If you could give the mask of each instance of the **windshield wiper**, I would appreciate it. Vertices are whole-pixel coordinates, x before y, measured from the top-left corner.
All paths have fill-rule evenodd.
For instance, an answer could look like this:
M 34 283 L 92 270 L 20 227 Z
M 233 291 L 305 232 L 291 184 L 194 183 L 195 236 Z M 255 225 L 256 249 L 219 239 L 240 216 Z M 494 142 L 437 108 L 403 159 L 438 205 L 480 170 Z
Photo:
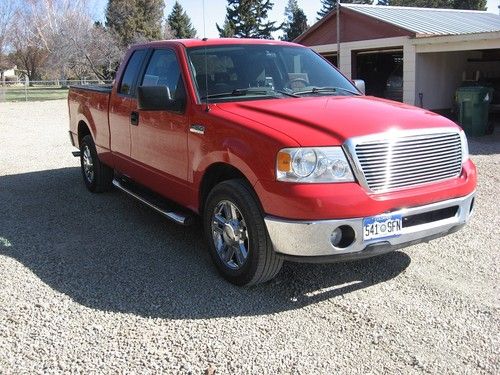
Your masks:
M 282 90 L 276 90 L 269 88 L 242 88 L 240 89 L 234 89 L 233 91 L 229 92 L 210 94 L 206 96 L 201 97 L 200 99 L 220 98 L 227 97 L 244 96 L 248 94 L 255 95 L 272 96 L 276 96 L 273 94 L 277 93 L 288 96 L 293 97 L 300 97 L 294 93 L 292 93 Z
M 331 93 L 329 92 L 334 93 L 339 91 L 343 91 L 357 96 L 361 95 L 360 93 L 352 91 L 348 89 L 340 87 L 314 87 L 312 88 L 307 90 L 299 91 L 294 92 L 295 95 L 310 94 Z

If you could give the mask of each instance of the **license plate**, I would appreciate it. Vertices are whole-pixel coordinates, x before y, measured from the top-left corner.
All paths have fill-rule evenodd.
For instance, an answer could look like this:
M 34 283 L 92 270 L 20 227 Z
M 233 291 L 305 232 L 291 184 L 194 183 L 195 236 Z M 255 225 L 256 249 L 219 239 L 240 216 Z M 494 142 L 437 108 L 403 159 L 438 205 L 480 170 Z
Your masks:
M 384 215 L 380 216 L 368 217 L 363 220 L 363 238 L 365 241 L 374 239 L 378 239 L 392 237 L 396 237 L 401 234 L 402 226 L 402 216 L 398 214 L 394 215 Z

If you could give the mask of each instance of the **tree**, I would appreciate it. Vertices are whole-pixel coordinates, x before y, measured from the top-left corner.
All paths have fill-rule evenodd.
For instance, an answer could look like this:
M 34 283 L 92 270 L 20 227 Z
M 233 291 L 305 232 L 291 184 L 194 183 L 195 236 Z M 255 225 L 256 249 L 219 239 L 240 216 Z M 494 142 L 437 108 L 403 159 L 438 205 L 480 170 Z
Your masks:
M 106 10 L 106 27 L 110 29 L 119 37 L 121 46 L 126 47 L 140 40 L 149 40 L 160 39 L 162 32 L 161 28 L 164 8 L 164 0 L 109 0 Z
M 486 10 L 487 0 L 454 0 L 453 3 L 453 8 L 456 9 L 477 10 Z
M 231 38 L 235 36 L 235 29 L 233 24 L 226 18 L 223 25 L 222 29 L 220 29 L 217 25 L 219 32 L 219 34 L 221 38 Z
M 285 9 L 285 14 L 286 20 L 284 26 L 284 34 L 280 39 L 288 41 L 293 41 L 297 37 L 303 33 L 308 27 L 307 22 L 307 18 L 304 12 L 298 5 L 296 0 L 289 0 L 289 1 Z
M 8 62 L 4 54 L 11 35 L 11 26 L 14 20 L 15 6 L 14 2 L 8 2 L 0 7 L 0 70 L 4 69 L 8 67 Z M 3 82 L 3 77 L 4 76 L 0 77 L 0 81 Z M 0 73 L 3 75 L 3 72 Z
M 48 57 L 48 50 L 41 45 L 40 40 L 36 32 L 36 27 L 32 21 L 32 17 L 22 16 L 21 11 L 16 12 L 15 20 L 12 25 L 11 32 L 11 38 L 10 43 L 13 51 L 9 56 L 10 61 L 24 71 L 29 80 L 32 81 L 41 79 L 41 70 Z
M 272 39 L 271 33 L 278 30 L 283 25 L 275 26 L 276 22 L 266 21 L 268 17 L 268 11 L 272 9 L 273 3 L 269 0 L 228 0 L 228 5 L 226 8 L 226 16 L 223 28 L 216 24 L 218 30 L 221 37 L 226 36 L 228 32 L 234 31 L 234 36 L 244 38 L 255 38 Z
M 167 20 L 171 30 L 173 33 L 174 38 L 184 39 L 185 38 L 194 38 L 196 35 L 196 29 L 192 25 L 190 18 L 184 10 L 180 3 L 176 1 L 171 12 L 168 17 Z
M 337 4 L 337 0 L 321 0 L 322 8 L 317 13 L 318 17 L 316 18 L 319 20 L 329 13 L 331 11 L 336 8 Z M 374 0 L 342 0 L 339 2 L 343 3 L 347 3 L 366 4 L 372 4 Z
M 390 0 L 388 5 L 403 6 L 408 6 L 430 8 L 448 8 L 455 9 L 478 10 L 486 10 L 486 0 Z

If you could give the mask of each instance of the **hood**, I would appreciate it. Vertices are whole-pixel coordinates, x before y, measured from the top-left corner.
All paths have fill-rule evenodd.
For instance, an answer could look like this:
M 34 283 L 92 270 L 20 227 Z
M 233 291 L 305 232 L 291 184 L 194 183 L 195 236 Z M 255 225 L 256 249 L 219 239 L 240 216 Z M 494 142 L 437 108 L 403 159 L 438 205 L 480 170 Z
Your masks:
M 365 96 L 324 96 L 320 97 L 312 97 L 218 103 L 216 107 L 233 114 L 256 122 L 286 134 L 302 146 L 316 146 L 339 145 L 349 138 L 393 130 L 422 129 L 440 127 L 448 127 L 452 129 L 458 127 L 453 122 L 432 112 L 400 103 L 378 98 Z

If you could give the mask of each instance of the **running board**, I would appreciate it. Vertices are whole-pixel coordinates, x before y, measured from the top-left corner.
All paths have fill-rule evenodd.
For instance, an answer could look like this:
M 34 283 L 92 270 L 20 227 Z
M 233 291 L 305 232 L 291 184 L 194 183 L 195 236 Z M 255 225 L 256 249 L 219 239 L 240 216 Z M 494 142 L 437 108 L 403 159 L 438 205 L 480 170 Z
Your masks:
M 144 192 L 139 191 L 139 189 L 134 189 L 134 187 L 123 181 L 121 181 L 115 178 L 112 182 L 115 187 L 131 196 L 141 202 L 158 212 L 168 219 L 178 224 L 183 225 L 188 225 L 192 224 L 194 216 L 180 212 L 175 212 L 167 207 L 168 206 L 167 202 L 160 202 L 160 199 Z

